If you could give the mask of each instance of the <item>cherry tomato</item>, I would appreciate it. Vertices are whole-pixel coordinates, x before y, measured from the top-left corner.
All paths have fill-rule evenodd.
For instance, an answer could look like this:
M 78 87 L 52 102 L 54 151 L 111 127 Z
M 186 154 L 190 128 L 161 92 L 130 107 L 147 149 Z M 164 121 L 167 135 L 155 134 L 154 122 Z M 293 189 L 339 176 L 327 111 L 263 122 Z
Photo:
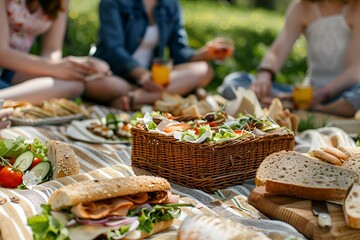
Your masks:
M 165 117 L 169 119 L 173 119 L 173 115 L 170 113 L 166 112 L 164 115 Z
M 7 166 L 4 167 L 4 168 L 0 170 L 0 186 L 7 188 L 15 188 L 22 183 L 22 176 L 23 176 L 21 172 L 11 167 Z
M 6 157 L 5 160 L 6 162 L 11 164 L 11 166 L 14 164 L 15 160 L 15 158 L 11 157 Z M 3 167 L 5 166 L 0 166 L 0 171 Z
M 31 169 L 37 165 L 38 164 L 42 162 L 42 159 L 37 157 L 34 157 L 32 164 L 30 167 L 30 169 Z

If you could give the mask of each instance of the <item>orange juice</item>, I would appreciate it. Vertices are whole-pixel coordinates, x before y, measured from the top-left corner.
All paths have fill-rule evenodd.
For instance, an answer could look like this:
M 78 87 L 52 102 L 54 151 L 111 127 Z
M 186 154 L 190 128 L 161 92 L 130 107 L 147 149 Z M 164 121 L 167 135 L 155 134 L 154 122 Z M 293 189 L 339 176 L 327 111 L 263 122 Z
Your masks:
M 154 82 L 158 84 L 163 86 L 167 86 L 170 80 L 170 75 L 172 67 L 171 61 L 164 61 L 166 60 L 156 61 L 154 59 L 151 70 L 152 74 L 152 78 Z
M 213 40 L 213 41 L 209 43 L 208 48 L 209 46 L 209 52 L 210 56 L 216 59 L 224 59 L 231 56 L 233 53 L 234 49 L 234 45 L 232 40 L 231 39 L 223 38 L 220 37 Z
M 295 86 L 293 93 L 293 100 L 295 107 L 295 108 L 303 110 L 309 109 L 311 105 L 313 96 L 313 91 L 311 85 L 303 85 L 299 86 Z

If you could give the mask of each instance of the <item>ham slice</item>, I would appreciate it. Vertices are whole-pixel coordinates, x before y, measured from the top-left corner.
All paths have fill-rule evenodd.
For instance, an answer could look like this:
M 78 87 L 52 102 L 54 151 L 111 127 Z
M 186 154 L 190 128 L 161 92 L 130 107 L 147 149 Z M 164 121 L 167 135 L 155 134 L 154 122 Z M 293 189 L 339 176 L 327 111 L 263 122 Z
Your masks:
M 93 202 L 85 203 L 80 203 L 76 205 L 71 208 L 71 212 L 77 216 L 81 218 L 94 219 L 100 219 L 111 215 L 126 216 L 129 210 L 133 204 L 132 202 L 126 199 L 122 198 L 115 198 Z

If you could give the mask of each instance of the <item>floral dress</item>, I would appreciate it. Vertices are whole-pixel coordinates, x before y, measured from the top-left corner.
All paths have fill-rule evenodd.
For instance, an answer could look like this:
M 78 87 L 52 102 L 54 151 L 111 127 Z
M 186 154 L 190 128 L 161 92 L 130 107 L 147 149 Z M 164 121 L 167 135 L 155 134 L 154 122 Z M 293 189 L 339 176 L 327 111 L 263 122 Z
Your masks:
M 32 13 L 27 9 L 26 4 L 26 0 L 6 0 L 6 10 L 8 19 L 10 34 L 9 38 L 11 47 L 20 51 L 28 52 L 30 50 L 35 38 L 49 30 L 53 22 L 47 15 L 46 16 L 40 6 L 36 11 Z

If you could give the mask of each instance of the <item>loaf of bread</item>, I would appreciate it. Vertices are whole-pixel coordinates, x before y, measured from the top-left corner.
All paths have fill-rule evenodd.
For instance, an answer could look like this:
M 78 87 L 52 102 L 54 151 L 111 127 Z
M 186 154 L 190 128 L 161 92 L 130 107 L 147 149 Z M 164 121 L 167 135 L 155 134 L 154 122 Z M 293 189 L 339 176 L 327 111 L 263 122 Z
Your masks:
M 358 174 L 358 178 L 357 181 L 360 185 L 360 153 L 356 154 L 355 154 L 350 157 L 343 163 L 342 168 L 343 168 L 354 171 L 355 172 Z
M 352 187 L 350 192 L 347 197 L 345 201 L 345 205 L 343 207 L 344 214 L 347 225 L 351 228 L 360 229 L 360 185 L 356 183 L 352 185 Z
M 343 201 L 352 185 L 358 178 L 357 174 L 353 171 L 325 163 L 304 154 L 291 151 L 280 151 L 269 156 L 262 162 L 257 171 L 256 178 L 256 186 L 265 185 L 266 191 L 277 194 L 306 199 Z

